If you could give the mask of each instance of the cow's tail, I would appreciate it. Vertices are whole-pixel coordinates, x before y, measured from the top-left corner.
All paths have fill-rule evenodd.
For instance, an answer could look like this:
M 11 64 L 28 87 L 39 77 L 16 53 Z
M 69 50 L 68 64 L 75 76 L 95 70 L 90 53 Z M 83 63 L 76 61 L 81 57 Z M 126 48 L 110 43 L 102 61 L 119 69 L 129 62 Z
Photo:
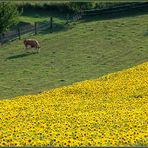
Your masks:
M 41 47 L 38 43 L 38 48 L 42 48 Z

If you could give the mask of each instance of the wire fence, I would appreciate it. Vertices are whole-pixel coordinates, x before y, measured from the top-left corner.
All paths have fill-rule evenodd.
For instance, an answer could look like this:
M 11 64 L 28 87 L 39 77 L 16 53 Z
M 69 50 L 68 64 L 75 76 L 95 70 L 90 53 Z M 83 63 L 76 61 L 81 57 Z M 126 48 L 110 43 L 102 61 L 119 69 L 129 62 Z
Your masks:
M 76 21 L 82 19 L 83 19 L 88 16 L 93 16 L 98 15 L 109 14 L 116 13 L 116 14 L 121 12 L 125 12 L 129 10 L 136 10 L 140 9 L 140 10 L 144 9 L 148 11 L 148 2 L 142 2 L 136 3 L 137 2 L 123 5 L 115 6 L 108 8 L 97 9 L 85 10 L 74 14 L 70 16 L 71 15 L 67 15 L 67 22 L 73 20 L 71 21 Z
M 6 43 L 9 41 L 12 41 L 17 39 L 21 39 L 22 35 L 27 34 L 37 34 L 47 29 L 50 30 L 47 32 L 53 32 L 55 29 L 55 31 L 60 27 L 64 28 L 65 25 L 70 22 L 75 21 L 79 19 L 80 19 L 81 15 L 76 13 L 77 14 L 67 15 L 65 21 L 60 24 L 60 23 L 55 21 L 53 17 L 51 17 L 50 16 L 49 21 L 39 22 L 34 22 L 34 24 L 27 23 L 23 22 L 19 23 L 18 25 L 14 27 L 14 29 L 7 32 L 1 33 L 0 36 L 0 42 L 1 44 Z
M 115 6 L 110 8 L 98 9 L 86 10 L 81 13 L 81 17 L 90 16 L 98 15 L 102 14 L 117 13 L 123 11 L 132 10 L 140 8 L 144 9 L 148 9 L 148 2 L 140 2 L 138 3 L 133 3 L 119 6 Z
M 39 32 L 44 30 L 48 28 L 53 29 L 50 27 L 50 23 L 48 22 L 35 22 L 33 26 L 32 24 L 23 25 L 19 26 L 21 25 L 14 26 L 16 27 L 12 30 L 8 32 L 3 32 L 5 33 L 0 34 L 0 43 L 5 43 L 9 41 L 12 41 L 18 38 L 21 39 L 21 36 L 28 33 L 35 34 L 39 33 Z

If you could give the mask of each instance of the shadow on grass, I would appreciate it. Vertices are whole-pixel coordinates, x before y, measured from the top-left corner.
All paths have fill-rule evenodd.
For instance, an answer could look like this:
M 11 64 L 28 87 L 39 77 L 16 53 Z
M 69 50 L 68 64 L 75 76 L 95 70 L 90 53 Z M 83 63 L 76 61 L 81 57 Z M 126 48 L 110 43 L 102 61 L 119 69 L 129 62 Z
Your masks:
M 55 33 L 59 32 L 68 31 L 70 28 L 68 24 L 61 24 L 55 23 L 54 22 L 53 27 L 52 29 L 48 28 L 42 31 L 40 31 L 40 34 L 44 34 Z
M 24 53 L 22 54 L 21 54 L 10 56 L 5 59 L 9 60 L 14 59 L 21 58 L 32 55 L 33 54 L 37 54 L 35 53 Z
M 37 9 L 34 9 L 30 10 L 32 9 L 28 9 L 24 12 L 23 13 L 22 15 L 25 16 L 36 18 L 45 17 L 49 17 L 50 19 L 51 16 L 55 18 L 58 18 L 62 20 L 65 20 L 66 16 L 67 13 L 61 13 L 55 10 L 56 11 L 52 10 L 45 10 L 39 9 L 35 10 Z
M 90 16 L 85 16 L 82 18 L 82 22 L 86 22 L 100 20 L 106 20 L 117 19 L 127 17 L 133 17 L 142 15 L 147 14 L 148 14 L 148 6 L 144 8 L 131 9 L 131 10 L 117 12 L 107 13 L 101 14 L 97 14 L 93 16 L 94 15 Z

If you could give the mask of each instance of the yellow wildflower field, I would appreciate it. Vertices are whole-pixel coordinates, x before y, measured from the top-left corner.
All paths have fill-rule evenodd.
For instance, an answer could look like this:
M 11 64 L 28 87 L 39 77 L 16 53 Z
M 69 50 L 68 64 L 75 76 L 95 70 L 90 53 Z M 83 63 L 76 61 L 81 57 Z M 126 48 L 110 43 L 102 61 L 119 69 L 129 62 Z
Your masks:
M 88 80 L 81 82 L 75 83 L 72 85 L 58 88 L 35 95 L 22 96 L 10 99 L 2 100 L 0 102 L 0 146 L 128 146 L 141 145 L 148 146 L 148 62 L 143 63 L 143 64 L 118 72 L 106 75 L 94 80 Z

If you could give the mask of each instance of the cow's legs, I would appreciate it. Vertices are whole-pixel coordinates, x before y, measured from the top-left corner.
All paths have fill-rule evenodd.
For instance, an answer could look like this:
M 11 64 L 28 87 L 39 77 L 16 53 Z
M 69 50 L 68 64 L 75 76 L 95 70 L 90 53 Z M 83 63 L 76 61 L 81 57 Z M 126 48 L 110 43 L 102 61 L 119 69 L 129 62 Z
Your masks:
M 24 51 L 24 52 L 28 52 L 28 51 L 27 48 L 28 50 L 27 46 L 25 46 Z
M 25 51 L 26 53 L 30 53 L 30 45 L 26 45 L 25 48 L 26 46 Z
M 40 52 L 40 48 L 38 48 L 37 50 L 38 54 Z
M 26 52 L 29 53 L 30 53 L 30 49 L 28 48 L 26 48 Z
M 36 53 L 39 53 L 40 51 L 40 49 L 38 48 L 34 48 L 36 49 Z

